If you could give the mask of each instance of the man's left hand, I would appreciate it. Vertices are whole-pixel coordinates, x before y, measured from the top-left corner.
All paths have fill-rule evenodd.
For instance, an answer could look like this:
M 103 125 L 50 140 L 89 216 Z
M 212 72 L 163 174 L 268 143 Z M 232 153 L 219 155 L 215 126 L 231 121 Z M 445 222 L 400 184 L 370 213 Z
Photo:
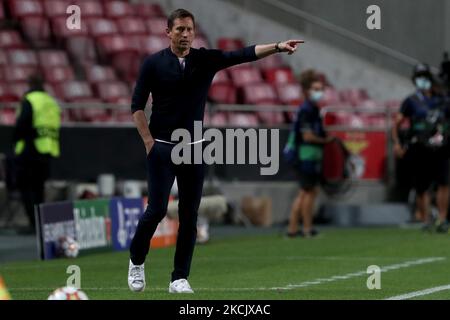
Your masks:
M 289 55 L 291 55 L 296 52 L 297 49 L 299 44 L 304 43 L 304 40 L 287 40 L 289 41 L 281 42 L 278 45 L 279 50 L 282 52 L 288 52 Z

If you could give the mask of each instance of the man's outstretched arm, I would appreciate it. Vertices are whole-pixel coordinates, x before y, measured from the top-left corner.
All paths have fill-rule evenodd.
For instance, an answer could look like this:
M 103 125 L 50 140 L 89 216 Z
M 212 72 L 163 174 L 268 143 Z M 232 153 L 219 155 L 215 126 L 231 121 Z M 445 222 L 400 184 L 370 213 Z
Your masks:
M 286 52 L 290 55 L 296 52 L 297 49 L 299 44 L 304 43 L 304 41 L 302 40 L 287 40 L 287 41 L 269 44 L 257 45 L 255 47 L 255 53 L 258 58 L 263 58 L 273 54 L 282 52 Z

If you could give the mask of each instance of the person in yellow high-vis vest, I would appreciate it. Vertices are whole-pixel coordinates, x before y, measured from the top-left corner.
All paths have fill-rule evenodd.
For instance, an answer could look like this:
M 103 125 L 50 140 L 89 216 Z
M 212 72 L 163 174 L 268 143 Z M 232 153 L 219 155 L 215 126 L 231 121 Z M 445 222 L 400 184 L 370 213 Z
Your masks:
M 14 133 L 14 146 L 17 184 L 22 196 L 22 200 L 30 223 L 31 231 L 35 230 L 34 206 L 44 201 L 44 190 L 45 182 L 48 178 L 50 174 L 50 163 L 52 158 L 59 157 L 60 153 L 59 139 L 59 135 L 61 120 L 61 111 L 57 102 L 49 94 L 45 92 L 42 78 L 36 74 L 30 77 L 28 82 L 30 89 L 23 97 L 20 109 L 19 108 Z

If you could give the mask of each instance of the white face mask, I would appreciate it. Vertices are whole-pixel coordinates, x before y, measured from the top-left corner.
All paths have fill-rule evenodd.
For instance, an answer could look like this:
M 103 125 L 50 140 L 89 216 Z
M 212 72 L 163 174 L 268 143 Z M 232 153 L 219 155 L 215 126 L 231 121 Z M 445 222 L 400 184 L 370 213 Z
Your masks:
M 322 90 L 311 90 L 310 93 L 310 99 L 311 101 L 316 103 L 321 101 L 322 100 L 324 95 L 324 91 Z
M 419 77 L 415 79 L 415 81 L 416 87 L 420 90 L 429 90 L 431 87 L 431 82 L 428 78 L 424 77 Z

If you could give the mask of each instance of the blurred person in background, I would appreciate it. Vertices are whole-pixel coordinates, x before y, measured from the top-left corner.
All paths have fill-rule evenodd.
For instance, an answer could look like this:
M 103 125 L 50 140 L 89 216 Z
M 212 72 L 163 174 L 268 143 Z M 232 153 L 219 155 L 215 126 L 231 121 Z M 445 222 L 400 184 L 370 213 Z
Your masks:
M 320 114 L 319 104 L 323 97 L 324 93 L 324 84 L 319 75 L 313 70 L 306 70 L 300 76 L 300 82 L 305 98 L 304 103 L 299 107 L 288 142 L 288 147 L 295 152 L 294 166 L 298 175 L 300 187 L 299 192 L 292 205 L 287 234 L 291 238 L 299 236 L 306 237 L 313 237 L 318 235 L 318 231 L 313 228 L 313 212 L 315 203 L 319 190 L 322 174 L 322 166 L 323 148 L 325 144 L 332 142 L 335 138 L 326 134 L 323 125 L 323 121 Z M 300 219 L 302 222 L 302 231 L 298 228 Z
M 30 232 L 35 232 L 35 225 L 34 206 L 43 202 L 45 198 L 44 189 L 45 185 L 45 181 L 49 178 L 51 159 L 55 157 L 59 157 L 60 152 L 59 139 L 59 135 L 61 120 L 61 111 L 57 102 L 44 89 L 44 83 L 42 78 L 38 75 L 32 75 L 28 80 L 29 90 L 22 99 L 15 126 L 13 136 L 15 159 L 16 181 L 21 194 L 22 199 L 29 222 Z
M 276 43 L 250 46 L 236 51 L 225 52 L 220 50 L 196 49 L 191 47 L 195 34 L 195 18 L 188 10 L 177 9 L 168 17 L 167 35 L 170 40 L 169 47 L 146 58 L 142 65 L 133 95 L 131 108 L 136 126 L 146 148 L 147 160 L 149 202 L 146 210 L 140 219 L 130 247 L 130 257 L 128 275 L 128 284 L 131 291 L 141 291 L 145 289 L 145 280 L 144 263 L 149 250 L 149 245 L 158 224 L 167 213 L 168 199 L 170 191 L 176 176 L 179 195 L 179 225 L 174 262 L 174 267 L 169 285 L 169 293 L 194 293 L 188 281 L 191 263 L 196 240 L 198 211 L 202 193 L 204 177 L 204 164 L 185 164 L 175 165 L 170 157 L 176 141 L 172 141 L 172 134 L 177 128 L 187 129 L 193 138 L 194 121 L 203 121 L 205 104 L 209 88 L 216 72 L 235 65 L 256 60 L 276 53 L 285 52 L 292 55 L 296 50 L 300 40 L 281 41 Z M 153 100 L 150 124 L 147 120 L 144 111 L 150 92 Z M 202 143 L 201 139 L 192 143 Z
M 419 64 L 414 67 L 412 80 L 416 88 L 415 92 L 404 100 L 401 106 L 400 111 L 396 116 L 392 131 L 392 135 L 394 146 L 393 150 L 396 157 L 405 159 L 409 166 L 409 171 L 412 181 L 412 187 L 416 193 L 416 200 L 415 219 L 424 223 L 424 230 L 432 230 L 436 223 L 436 232 L 448 233 L 447 215 L 449 199 L 449 160 L 446 143 L 444 128 L 446 114 L 442 97 L 436 94 L 436 82 L 427 64 Z M 437 184 L 436 201 L 439 214 L 435 222 L 430 209 L 430 197 L 429 190 L 433 183 Z M 399 128 L 405 120 L 409 121 L 409 128 L 403 143 L 399 136 Z

